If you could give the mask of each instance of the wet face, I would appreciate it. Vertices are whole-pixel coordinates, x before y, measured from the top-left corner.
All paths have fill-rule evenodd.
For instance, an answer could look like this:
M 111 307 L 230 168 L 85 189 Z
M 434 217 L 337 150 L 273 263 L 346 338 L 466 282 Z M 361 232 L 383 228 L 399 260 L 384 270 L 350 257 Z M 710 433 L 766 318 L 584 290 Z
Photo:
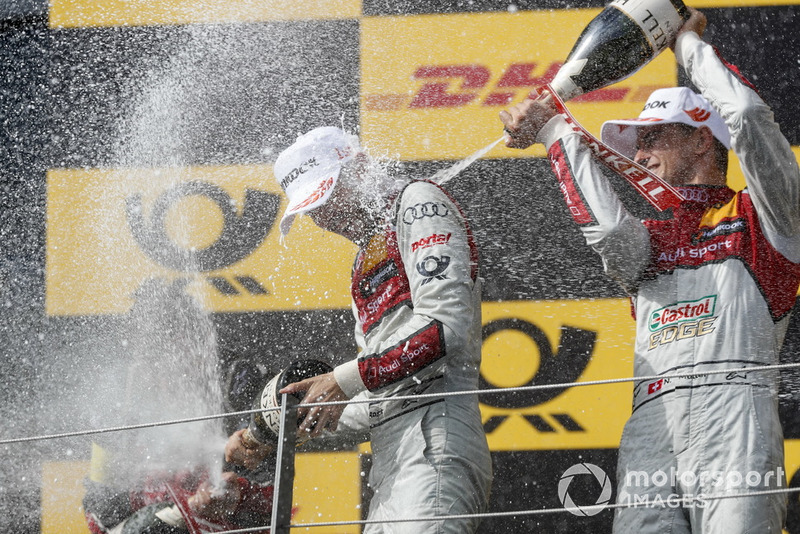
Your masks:
M 634 160 L 672 185 L 679 185 L 692 183 L 697 173 L 697 158 L 695 149 L 696 143 L 695 137 L 696 129 L 684 124 L 664 124 L 660 125 L 642 126 L 637 129 L 637 150 Z
M 354 167 L 348 166 L 343 168 L 331 195 L 325 203 L 307 213 L 318 227 L 342 236 L 355 243 L 360 245 L 370 234 L 371 221 L 364 207 L 359 177 Z

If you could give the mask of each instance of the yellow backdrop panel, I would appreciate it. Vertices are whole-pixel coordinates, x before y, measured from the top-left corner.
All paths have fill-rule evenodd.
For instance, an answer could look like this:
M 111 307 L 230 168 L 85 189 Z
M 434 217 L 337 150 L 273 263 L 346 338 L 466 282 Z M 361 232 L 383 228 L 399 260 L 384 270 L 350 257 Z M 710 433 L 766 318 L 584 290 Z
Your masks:
M 497 115 L 512 103 L 520 102 L 531 90 L 550 78 L 565 59 L 582 29 L 598 13 L 598 9 L 481 14 L 433 15 L 410 17 L 377 17 L 362 20 L 361 60 L 361 129 L 365 141 L 391 156 L 406 160 L 461 159 L 498 138 L 503 131 Z M 609 88 L 592 93 L 591 99 L 571 101 L 570 110 L 589 131 L 598 132 L 604 119 L 637 116 L 650 92 L 656 88 L 677 84 L 677 72 L 673 54 L 667 51 L 635 75 Z M 540 146 L 523 152 L 497 146 L 486 157 L 515 157 L 544 155 Z
M 294 488 L 294 507 L 296 511 L 292 521 L 299 524 L 332 521 L 352 521 L 361 519 L 361 464 L 358 453 L 354 452 L 298 454 L 296 458 L 296 470 Z M 41 520 L 42 534 L 89 534 L 81 503 L 85 492 L 83 481 L 89 474 L 89 462 L 51 462 L 43 464 L 42 475 Z M 361 531 L 358 525 L 336 527 L 318 527 L 307 529 L 292 529 L 293 532 L 309 532 L 323 534 L 354 534 Z
M 193 168 L 52 170 L 48 174 L 46 307 L 48 315 L 84 315 L 124 313 L 130 309 L 134 291 L 150 278 L 191 280 L 189 289 L 211 312 L 349 308 L 349 274 L 356 248 L 345 239 L 319 229 L 304 217 L 298 217 L 283 246 L 277 224 L 286 202 L 268 166 L 191 167 Z M 173 246 L 182 251 L 198 251 L 213 245 L 223 234 L 224 217 L 221 208 L 209 197 L 202 194 L 173 195 L 164 218 L 152 217 L 152 207 L 188 182 L 220 188 L 223 200 L 234 205 L 237 217 L 243 217 L 244 196 L 248 190 L 279 195 L 281 205 L 274 223 L 247 228 L 246 232 L 261 232 L 265 240 L 240 260 L 210 272 L 193 274 L 169 268 L 146 254 L 132 232 L 131 219 L 126 213 L 126 202 L 139 196 L 143 221 L 166 234 Z M 209 280 L 222 278 L 239 291 L 235 294 L 220 292 Z M 249 291 L 237 281 L 245 278 L 257 282 L 261 291 Z M 163 220 L 160 227 L 154 220 Z
M 167 24 L 242 22 L 301 19 L 323 19 L 356 18 L 361 14 L 361 0 L 171 0 L 162 1 L 142 0 L 50 0 L 49 23 L 51 27 L 134 26 Z
M 508 409 L 481 405 L 484 422 L 493 417 L 502 422 L 488 436 L 490 447 L 493 451 L 604 448 L 618 447 L 622 428 L 631 411 L 632 383 L 579 386 L 583 382 L 632 376 L 632 341 L 634 337 L 634 326 L 628 301 L 623 299 L 610 300 L 487 302 L 483 305 L 483 324 L 502 319 L 519 319 L 534 325 L 546 334 L 554 358 L 559 359 L 558 350 L 562 327 L 567 326 L 596 334 L 591 358 L 570 387 L 556 397 L 537 405 Z M 541 349 L 514 330 L 504 330 L 484 340 L 483 348 L 482 375 L 496 387 L 520 387 L 544 383 L 534 377 L 541 367 Z M 566 368 L 576 366 L 575 362 L 566 360 L 556 365 Z M 539 421 L 549 430 L 543 431 L 531 422 L 532 418 Z M 572 423 L 565 427 L 561 420 Z

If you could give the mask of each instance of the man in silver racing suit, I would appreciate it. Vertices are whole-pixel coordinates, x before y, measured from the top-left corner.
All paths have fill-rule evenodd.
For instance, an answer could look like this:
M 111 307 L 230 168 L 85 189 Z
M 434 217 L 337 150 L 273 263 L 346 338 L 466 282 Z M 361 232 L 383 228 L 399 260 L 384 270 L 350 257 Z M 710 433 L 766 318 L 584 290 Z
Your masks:
M 773 119 L 772 112 L 735 68 L 725 63 L 701 38 L 706 22 L 702 13 L 690 8 L 691 14 L 673 45 L 675 55 L 703 96 L 681 87 L 654 91 L 638 119 L 604 123 L 602 140 L 678 188 L 685 199 L 668 220 L 637 220 L 623 207 L 588 146 L 556 112 L 549 94 L 529 99 L 500 114 L 509 136 L 508 147 L 524 148 L 535 142 L 544 143 L 567 203 L 588 244 L 601 255 L 606 272 L 620 282 L 632 296 L 636 327 L 634 376 L 666 375 L 662 378 L 634 382 L 633 412 L 624 429 L 620 445 L 617 478 L 619 503 L 640 505 L 616 510 L 614 533 L 780 533 L 786 511 L 786 494 L 719 499 L 694 499 L 785 488 L 782 429 L 777 412 L 777 371 L 747 371 L 752 367 L 776 364 L 800 278 L 800 172 L 792 150 Z M 726 186 L 727 149 L 730 145 L 740 160 L 748 187 L 737 193 Z M 739 368 L 737 372 L 704 375 L 704 372 Z M 688 374 L 683 378 L 665 378 L 677 374 Z
M 359 245 L 350 288 L 356 322 L 356 339 L 361 350 L 357 357 L 324 374 L 286 386 L 280 393 L 306 392 L 303 403 L 359 398 L 372 401 L 367 404 L 350 404 L 342 418 L 343 405 L 308 408 L 298 431 L 316 437 L 338 426 L 358 427 L 358 413 L 367 414 L 373 459 L 370 481 L 374 494 L 369 505 L 369 521 L 483 513 L 486 509 L 491 479 L 491 459 L 479 412 L 477 394 L 397 400 L 392 397 L 477 390 L 481 350 L 481 302 L 477 252 L 468 223 L 457 205 L 438 185 L 424 181 L 395 180 L 359 147 L 358 139 L 337 128 L 325 127 L 307 132 L 277 158 L 274 172 L 290 201 L 280 226 L 285 233 L 296 214 L 308 214 L 318 227 L 338 234 Z M 469 533 L 477 530 L 478 518 L 368 524 L 364 533 Z

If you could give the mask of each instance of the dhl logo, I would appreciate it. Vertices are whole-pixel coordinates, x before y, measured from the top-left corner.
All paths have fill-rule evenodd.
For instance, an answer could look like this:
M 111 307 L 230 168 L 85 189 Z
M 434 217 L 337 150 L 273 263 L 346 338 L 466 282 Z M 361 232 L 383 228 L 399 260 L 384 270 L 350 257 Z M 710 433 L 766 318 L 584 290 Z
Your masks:
M 494 83 L 490 67 L 479 64 L 425 65 L 416 67 L 410 75 L 411 79 L 421 82 L 413 94 L 374 94 L 365 96 L 365 109 L 372 111 L 396 111 L 404 109 L 457 108 L 472 105 L 487 107 L 501 107 L 523 98 L 532 90 L 550 82 L 561 67 L 563 62 L 552 62 L 546 65 L 533 62 L 508 64 Z M 633 87 L 616 86 L 597 90 L 573 99 L 575 103 L 597 103 L 631 101 L 644 101 L 657 86 Z

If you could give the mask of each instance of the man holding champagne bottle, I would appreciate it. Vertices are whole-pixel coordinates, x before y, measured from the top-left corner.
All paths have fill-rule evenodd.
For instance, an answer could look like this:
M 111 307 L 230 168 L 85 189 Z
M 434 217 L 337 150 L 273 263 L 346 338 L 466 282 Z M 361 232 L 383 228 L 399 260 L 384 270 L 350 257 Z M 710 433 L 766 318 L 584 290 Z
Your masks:
M 786 513 L 786 493 L 752 494 L 785 487 L 782 428 L 778 416 L 777 371 L 749 369 L 776 363 L 800 282 L 800 169 L 788 143 L 773 119 L 773 113 L 736 69 L 719 58 L 712 46 L 701 40 L 707 20 L 699 11 L 689 8 L 690 16 L 671 45 L 677 59 L 701 94 L 682 88 L 659 89 L 652 94 L 638 119 L 605 122 L 602 129 L 603 142 L 640 164 L 680 191 L 685 199 L 668 220 L 637 220 L 624 208 L 589 147 L 556 110 L 552 96 L 545 91 L 501 113 L 510 147 L 523 149 L 537 142 L 544 143 L 571 213 L 589 245 L 601 255 L 605 270 L 631 294 L 636 324 L 634 376 L 660 378 L 634 381 L 633 411 L 621 438 L 617 475 L 618 503 L 640 505 L 617 509 L 613 532 L 780 533 Z M 728 148 L 732 147 L 742 165 L 748 188 L 737 193 L 726 186 Z M 667 506 L 677 498 L 683 506 Z
M 444 189 L 429 181 L 396 178 L 362 149 L 357 137 L 335 127 L 320 127 L 301 136 L 278 156 L 273 170 L 286 195 L 289 203 L 279 227 L 286 234 L 296 216 L 306 214 L 320 228 L 348 239 L 359 247 L 353 269 L 350 289 L 360 353 L 342 365 L 307 378 L 296 377 L 277 392 L 299 395 L 305 403 L 337 401 L 356 398 L 368 403 L 338 404 L 300 408 L 299 434 L 304 438 L 324 438 L 327 431 L 338 433 L 359 423 L 368 428 L 373 462 L 369 478 L 374 494 L 369 503 L 369 521 L 363 532 L 462 534 L 476 532 L 480 519 L 472 516 L 486 510 L 491 482 L 491 459 L 478 405 L 477 390 L 481 353 L 481 316 L 478 253 L 466 218 Z M 227 458 L 255 464 L 260 454 L 242 431 L 228 441 Z M 420 518 L 411 522 L 388 522 L 408 518 Z M 471 392 L 463 395 L 447 395 L 454 392 Z

